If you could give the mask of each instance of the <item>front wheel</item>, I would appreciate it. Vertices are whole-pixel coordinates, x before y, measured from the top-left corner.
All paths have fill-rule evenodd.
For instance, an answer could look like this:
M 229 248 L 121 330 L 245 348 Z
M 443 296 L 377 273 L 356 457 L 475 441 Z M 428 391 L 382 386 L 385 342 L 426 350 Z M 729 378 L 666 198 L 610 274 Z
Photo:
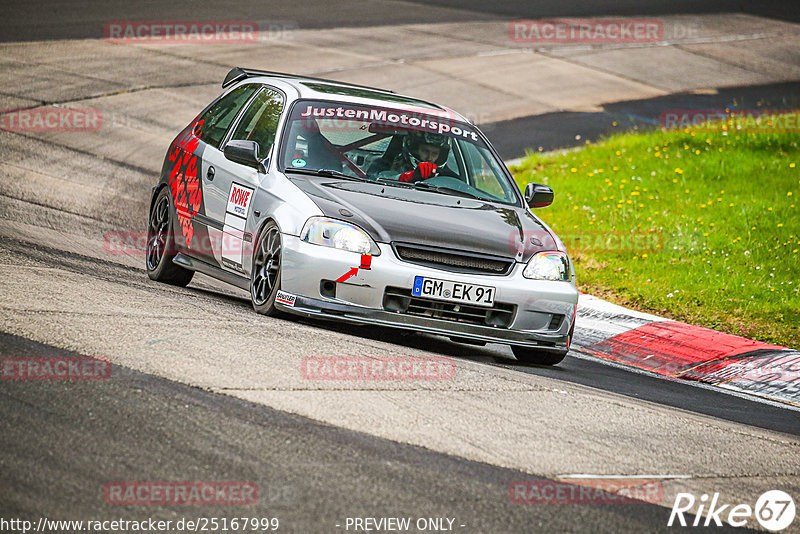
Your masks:
M 543 351 L 533 348 L 518 346 L 512 346 L 512 350 L 518 361 L 525 363 L 551 366 L 560 363 L 566 356 L 569 350 L 574 334 L 576 319 L 574 317 L 567 338 L 567 349 L 562 353 L 556 353 Z
M 277 316 L 281 313 L 275 308 L 275 299 L 280 287 L 282 250 L 280 230 L 274 221 L 269 221 L 259 235 L 253 257 L 250 290 L 252 304 L 257 313 L 272 316 Z
M 565 357 L 567 353 L 566 351 L 562 353 L 542 351 L 534 348 L 519 346 L 512 346 L 512 350 L 517 360 L 524 363 L 551 366 L 560 363 Z

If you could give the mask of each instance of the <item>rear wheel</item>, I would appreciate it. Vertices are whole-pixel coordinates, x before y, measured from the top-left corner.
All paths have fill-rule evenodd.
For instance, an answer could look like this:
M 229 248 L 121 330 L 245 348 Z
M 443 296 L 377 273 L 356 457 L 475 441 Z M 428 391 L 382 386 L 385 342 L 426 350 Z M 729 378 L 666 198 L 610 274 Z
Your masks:
M 259 235 L 254 253 L 251 276 L 251 301 L 256 312 L 270 316 L 277 316 L 281 313 L 275 308 L 275 299 L 280 287 L 282 249 L 280 231 L 275 221 L 269 221 Z
M 195 273 L 176 264 L 172 260 L 176 253 L 171 221 L 171 209 L 169 189 L 165 187 L 161 190 L 154 203 L 149 217 L 146 256 L 146 267 L 148 275 L 152 280 L 182 287 L 188 285 Z

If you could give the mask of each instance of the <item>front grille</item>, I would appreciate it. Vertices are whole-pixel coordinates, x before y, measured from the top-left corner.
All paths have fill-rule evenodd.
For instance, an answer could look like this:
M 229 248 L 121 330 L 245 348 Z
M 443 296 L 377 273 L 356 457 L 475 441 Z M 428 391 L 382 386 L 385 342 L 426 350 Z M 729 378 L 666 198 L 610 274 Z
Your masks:
M 386 287 L 383 299 L 383 306 L 385 310 L 393 312 L 417 316 L 502 328 L 507 328 L 512 324 L 517 305 L 496 302 L 493 308 L 480 307 L 467 304 L 431 300 L 417 297 L 411 295 L 411 290 L 397 287 Z
M 514 259 L 493 256 L 468 253 L 435 247 L 403 243 L 391 243 L 398 258 L 408 262 L 454 272 L 466 273 L 503 275 L 509 273 L 513 267 Z

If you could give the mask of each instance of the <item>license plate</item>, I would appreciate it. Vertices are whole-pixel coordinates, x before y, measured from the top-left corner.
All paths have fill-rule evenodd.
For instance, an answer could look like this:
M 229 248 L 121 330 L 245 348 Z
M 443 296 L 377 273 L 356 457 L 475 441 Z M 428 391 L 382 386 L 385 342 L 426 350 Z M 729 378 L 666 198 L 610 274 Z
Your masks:
M 421 276 L 415 276 L 412 295 L 434 299 L 465 303 L 481 306 L 489 307 L 493 306 L 496 289 L 493 287 L 443 280 L 428 278 Z

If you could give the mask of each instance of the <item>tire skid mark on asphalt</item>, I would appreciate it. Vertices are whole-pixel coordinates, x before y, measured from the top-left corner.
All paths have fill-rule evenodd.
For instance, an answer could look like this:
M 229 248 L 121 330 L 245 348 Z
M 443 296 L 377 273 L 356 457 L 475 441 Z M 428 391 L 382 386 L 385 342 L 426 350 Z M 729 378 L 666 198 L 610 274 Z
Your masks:
M 55 218 L 61 223 L 68 221 L 72 224 L 71 230 L 84 229 L 84 225 L 91 225 L 92 230 L 102 230 L 96 226 L 101 224 L 104 230 L 112 230 L 118 227 L 99 217 L 61 209 L 30 199 L 17 198 L 0 192 L 0 209 L 5 210 L 1 218 L 5 221 L 3 230 L 13 229 L 19 231 L 19 227 L 12 228 L 17 225 L 23 225 L 38 230 L 58 231 L 59 226 L 54 226 Z M 35 224 L 19 221 L 17 216 L 21 213 L 25 213 L 30 206 L 34 206 L 39 212 Z M 84 237 L 86 233 L 80 234 L 69 233 L 70 238 Z M 5 237 L 11 236 L 18 237 L 13 231 L 7 231 Z M 75 218 L 81 219 L 80 223 L 75 222 Z
M 182 317 L 173 315 L 137 314 L 126 312 L 85 312 L 65 310 L 57 310 L 50 308 L 35 309 L 31 308 L 24 308 L 0 306 L 0 311 L 12 312 L 16 314 L 34 314 L 39 315 L 43 314 L 62 315 L 89 317 L 121 317 L 132 318 L 163 319 L 173 321 L 205 322 L 205 319 L 201 318 L 186 316 Z M 227 322 L 238 324 L 238 321 L 228 320 Z
M 29 133 L 3 131 L 3 135 L 12 135 L 23 139 L 37 142 L 42 144 L 49 148 L 55 147 L 64 151 L 68 151 L 73 152 L 82 156 L 87 156 L 95 160 L 100 160 L 105 163 L 109 163 L 117 167 L 123 168 L 127 170 L 139 173 L 151 179 L 153 173 L 157 173 L 160 169 L 156 166 L 152 168 L 146 168 L 123 160 L 115 159 L 98 154 L 82 148 L 58 142 L 56 140 L 42 137 Z M 42 173 L 40 171 L 36 171 L 26 168 L 25 170 Z
M 223 283 L 207 278 L 188 290 L 163 284 L 152 284 L 145 275 L 143 267 L 137 267 L 98 257 L 87 256 L 78 252 L 57 249 L 44 244 L 14 239 L 0 235 L 1 252 L 21 255 L 28 259 L 56 266 L 51 268 L 61 272 L 68 272 L 79 275 L 87 275 L 97 279 L 149 291 L 154 290 L 198 298 L 218 296 L 246 303 L 247 298 L 221 288 L 229 289 Z M 2 264 L 15 270 L 21 267 L 36 268 L 36 266 L 6 263 Z M 100 266 L 107 267 L 107 271 L 99 270 Z M 124 271 L 122 273 L 108 271 Z

